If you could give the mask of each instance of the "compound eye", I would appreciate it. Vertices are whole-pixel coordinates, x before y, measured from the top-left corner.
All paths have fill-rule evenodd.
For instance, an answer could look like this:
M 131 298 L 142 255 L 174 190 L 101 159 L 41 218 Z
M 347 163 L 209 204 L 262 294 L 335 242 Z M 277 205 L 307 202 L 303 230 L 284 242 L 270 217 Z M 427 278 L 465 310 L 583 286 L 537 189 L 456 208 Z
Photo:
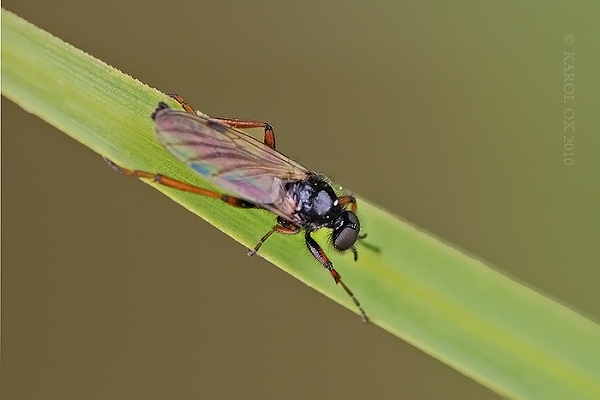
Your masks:
M 338 250 L 343 251 L 350 249 L 355 243 L 359 234 L 360 226 L 358 219 L 354 213 L 348 211 L 343 214 L 341 218 L 341 222 L 339 226 L 333 230 L 332 239 L 333 246 Z

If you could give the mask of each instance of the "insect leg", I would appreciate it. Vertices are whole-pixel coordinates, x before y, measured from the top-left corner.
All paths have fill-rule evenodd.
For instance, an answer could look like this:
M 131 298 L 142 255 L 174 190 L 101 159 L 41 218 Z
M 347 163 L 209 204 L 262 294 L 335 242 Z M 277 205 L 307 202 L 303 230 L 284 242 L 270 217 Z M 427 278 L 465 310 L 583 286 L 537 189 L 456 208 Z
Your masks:
M 150 179 L 159 184 L 180 190 L 202 195 L 207 197 L 216 198 L 232 206 L 244 208 L 257 208 L 254 204 L 243 199 L 219 193 L 202 188 L 158 174 L 144 171 L 127 169 L 120 166 L 108 159 L 104 158 L 107 163 L 116 171 L 123 175 L 141 178 Z
M 346 196 L 341 196 L 337 199 L 340 205 L 343 207 L 349 204 L 351 204 L 351 211 L 355 214 L 357 210 L 356 199 L 354 196 L 348 195 Z
M 196 114 L 196 112 L 194 109 L 183 97 L 176 93 L 168 93 L 168 96 L 172 98 L 180 104 L 185 111 L 192 114 Z
M 367 323 L 369 320 L 366 314 L 358 300 L 353 293 L 346 284 L 342 281 L 341 276 L 335 269 L 333 265 L 317 242 L 310 236 L 310 232 L 306 232 L 305 236 L 306 244 L 311 253 L 331 274 L 336 283 L 339 283 L 350 297 L 351 297 L 354 303 L 360 311 L 363 322 Z
M 264 144 L 271 148 L 275 150 L 276 146 L 275 136 L 273 128 L 269 123 L 260 121 L 243 120 L 231 118 L 221 117 L 216 117 L 216 119 L 225 123 L 235 128 L 241 129 L 260 128 L 264 128 L 264 136 L 263 140 Z
M 247 255 L 251 256 L 255 254 L 266 240 L 275 232 L 292 235 L 296 234 L 300 232 L 300 228 L 294 224 L 290 222 L 278 217 L 276 225 L 269 231 L 264 235 L 253 249 L 248 251 Z
M 233 118 L 217 117 L 214 118 L 227 124 L 235 128 L 241 129 L 260 128 L 260 127 L 264 128 L 264 135 L 263 142 L 272 149 L 276 149 L 275 135 L 272 127 L 269 123 L 260 121 L 242 120 Z M 169 93 L 168 95 L 180 104 L 185 111 L 192 114 L 196 114 L 195 110 L 183 97 L 176 93 Z

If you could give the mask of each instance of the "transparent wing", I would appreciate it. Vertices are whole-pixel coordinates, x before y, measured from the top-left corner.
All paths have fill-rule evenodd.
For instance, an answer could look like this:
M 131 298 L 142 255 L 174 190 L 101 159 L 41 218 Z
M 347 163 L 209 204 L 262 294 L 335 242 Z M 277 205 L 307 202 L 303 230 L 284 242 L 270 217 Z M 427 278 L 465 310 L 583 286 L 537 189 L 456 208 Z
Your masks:
M 299 164 L 247 134 L 217 120 L 181 111 L 165 108 L 158 111 L 155 117 L 155 129 L 158 140 L 168 151 L 200 175 L 210 180 L 232 195 L 245 199 L 258 205 L 272 204 L 280 201 L 285 194 L 282 183 L 291 180 L 300 180 L 308 177 L 309 171 Z

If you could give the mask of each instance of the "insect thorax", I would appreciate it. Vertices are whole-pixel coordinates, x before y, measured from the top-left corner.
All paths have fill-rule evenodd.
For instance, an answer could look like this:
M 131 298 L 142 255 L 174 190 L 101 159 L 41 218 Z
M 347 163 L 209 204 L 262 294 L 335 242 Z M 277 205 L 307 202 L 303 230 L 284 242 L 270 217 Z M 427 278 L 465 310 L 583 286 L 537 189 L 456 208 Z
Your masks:
M 309 230 L 314 230 L 323 227 L 332 227 L 335 220 L 339 217 L 343 210 L 338 203 L 336 194 L 331 186 L 318 175 L 311 175 L 306 180 L 290 182 L 286 184 L 286 189 L 289 195 L 293 198 L 296 205 L 296 212 L 295 219 L 299 225 Z

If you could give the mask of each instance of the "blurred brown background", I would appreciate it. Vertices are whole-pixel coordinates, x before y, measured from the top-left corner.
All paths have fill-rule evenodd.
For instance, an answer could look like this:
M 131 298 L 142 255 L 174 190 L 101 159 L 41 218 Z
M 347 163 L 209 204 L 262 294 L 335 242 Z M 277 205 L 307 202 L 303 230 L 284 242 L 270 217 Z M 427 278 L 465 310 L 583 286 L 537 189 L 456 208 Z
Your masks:
M 582 2 L 539 8 L 518 2 L 490 5 L 425 2 L 406 4 L 319 2 L 288 3 L 246 2 L 69 1 L 14 0 L 2 2 L 6 9 L 161 91 L 177 91 L 205 114 L 267 120 L 275 126 L 279 149 L 403 218 L 485 260 L 523 282 L 599 321 L 599 266 L 600 77 L 598 5 L 584 7 Z M 4 98 L 2 102 L 2 390 L 4 399 L 309 398 L 498 399 L 497 395 L 378 328 L 362 325 L 359 318 L 257 257 L 246 257 L 244 248 L 143 183 L 117 176 L 97 155 Z M 575 51 L 575 101 L 574 166 L 563 164 L 563 51 Z M 564 44 L 566 34 L 574 35 L 574 44 Z

